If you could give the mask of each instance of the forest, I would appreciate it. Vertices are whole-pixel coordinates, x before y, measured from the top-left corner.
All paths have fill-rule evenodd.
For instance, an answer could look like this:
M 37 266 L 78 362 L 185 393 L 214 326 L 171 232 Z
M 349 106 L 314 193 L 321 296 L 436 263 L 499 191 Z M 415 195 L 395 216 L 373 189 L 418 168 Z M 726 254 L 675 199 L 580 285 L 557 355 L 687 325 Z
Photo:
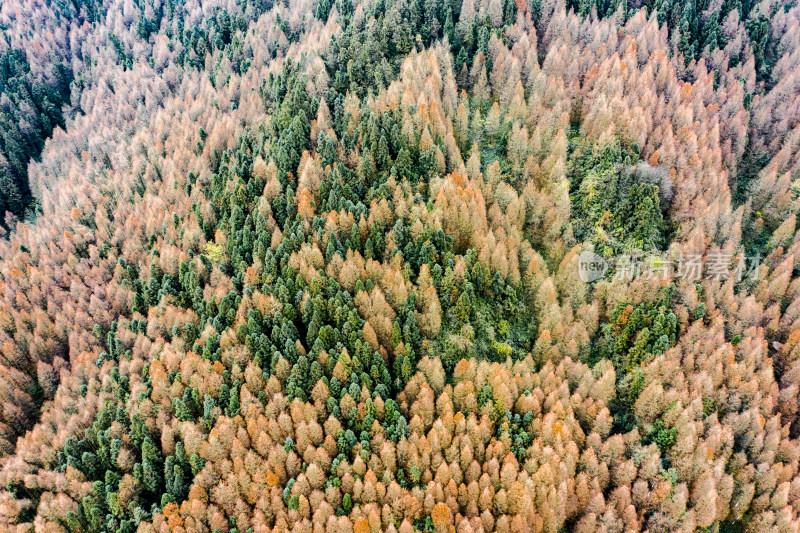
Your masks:
M 800 4 L 793 0 L 6 0 L 0 8 L 0 533 L 513 532 L 800 532 Z

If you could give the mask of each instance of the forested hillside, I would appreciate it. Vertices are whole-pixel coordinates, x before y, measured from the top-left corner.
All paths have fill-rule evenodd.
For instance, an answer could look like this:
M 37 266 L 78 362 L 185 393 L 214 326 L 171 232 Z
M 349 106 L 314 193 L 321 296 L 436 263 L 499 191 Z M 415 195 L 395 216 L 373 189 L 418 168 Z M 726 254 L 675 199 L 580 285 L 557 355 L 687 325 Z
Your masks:
M 435 0 L 54 1 L 11 0 L 0 6 L 0 211 L 6 211 L 0 257 L 0 532 L 234 533 L 292 532 L 614 532 L 645 531 L 763 532 L 800 530 L 800 205 L 800 6 L 793 2 L 665 1 Z

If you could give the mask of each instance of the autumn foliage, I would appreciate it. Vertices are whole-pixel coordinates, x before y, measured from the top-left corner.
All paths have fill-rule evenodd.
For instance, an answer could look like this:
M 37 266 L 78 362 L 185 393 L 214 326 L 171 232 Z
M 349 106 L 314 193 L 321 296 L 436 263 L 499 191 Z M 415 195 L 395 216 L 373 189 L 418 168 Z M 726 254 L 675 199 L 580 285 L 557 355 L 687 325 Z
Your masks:
M 683 12 L 673 3 L 637 8 L 622 3 L 485 0 L 443 1 L 140 2 L 44 3 L 25 0 L 0 5 L 1 51 L 25 49 L 31 75 L 56 88 L 55 63 L 66 67 L 72 82 L 64 122 L 25 166 L 38 206 L 23 220 L 9 214 L 0 252 L 0 530 L 19 532 L 319 532 L 796 531 L 800 526 L 800 241 L 796 229 L 800 191 L 800 7 L 763 0 L 746 13 L 707 1 Z M 651 269 L 628 280 L 614 269 L 588 284 L 578 278 L 584 250 L 606 258 L 637 253 Z M 725 267 L 694 278 L 661 267 L 691 257 L 707 266 L 726 258 Z M 19 131 L 44 131 L 21 121 Z

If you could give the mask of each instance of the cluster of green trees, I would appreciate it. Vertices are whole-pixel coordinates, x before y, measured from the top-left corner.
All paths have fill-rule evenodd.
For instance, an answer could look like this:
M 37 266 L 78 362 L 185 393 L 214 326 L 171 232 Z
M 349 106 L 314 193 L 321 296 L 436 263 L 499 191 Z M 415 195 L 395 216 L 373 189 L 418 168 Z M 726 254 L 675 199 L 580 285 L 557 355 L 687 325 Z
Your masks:
M 717 4 L 707 0 L 694 0 L 687 2 L 671 0 L 649 0 L 643 3 L 650 13 L 656 12 L 660 24 L 666 24 L 671 36 L 678 39 L 678 49 L 687 65 L 693 60 L 708 56 L 717 49 L 725 48 L 727 40 L 722 28 L 723 23 L 733 11 L 738 11 L 738 19 L 744 21 L 753 51 L 758 78 L 769 86 L 773 86 L 772 70 L 779 56 L 777 48 L 780 43 L 769 32 L 769 18 L 778 10 L 788 10 L 792 4 L 777 2 L 772 5 L 771 12 L 764 12 L 760 3 L 750 0 L 725 1 Z M 567 5 L 583 16 L 588 16 L 594 11 L 600 17 L 613 15 L 618 9 L 623 9 L 623 15 L 628 16 L 628 2 L 620 0 L 568 0 Z M 730 58 L 732 65 L 736 64 L 740 59 L 738 53 Z
M 644 386 L 644 373 L 642 369 L 649 359 L 660 354 L 676 344 L 679 333 L 678 320 L 672 309 L 674 289 L 672 284 L 660 290 L 654 300 L 647 300 L 635 306 L 622 302 L 615 306 L 607 321 L 601 324 L 597 338 L 594 343 L 591 357 L 593 361 L 607 360 L 612 362 L 616 371 L 616 398 L 612 406 L 616 426 L 619 431 L 626 432 L 638 426 L 638 422 L 634 414 L 636 401 Z M 668 434 L 672 433 L 671 428 L 663 428 Z
M 170 39 L 173 47 L 180 42 L 180 50 L 174 61 L 185 68 L 204 70 L 207 54 L 222 51 L 212 70 L 208 73 L 213 82 L 217 82 L 220 62 L 224 56 L 230 61 L 232 73 L 245 73 L 253 59 L 245 53 L 242 34 L 248 32 L 248 25 L 274 6 L 271 0 L 242 1 L 242 12 L 231 14 L 223 8 L 215 8 L 210 16 L 202 20 L 201 24 L 186 28 L 184 18 L 184 2 L 170 2 L 163 6 L 159 5 L 156 19 L 149 20 L 142 16 L 137 22 L 137 28 L 142 38 L 147 39 L 152 32 L 157 32 L 161 24 L 166 28 L 165 33 Z
M 600 254 L 606 257 L 633 251 L 652 251 L 665 249 L 670 235 L 671 226 L 667 217 L 671 195 L 671 183 L 665 171 L 654 168 L 639 160 L 639 147 L 634 143 L 624 146 L 618 139 L 615 143 L 601 147 L 575 148 L 569 161 L 568 176 L 570 183 L 573 226 L 576 238 L 580 241 L 592 241 Z M 572 143 L 579 143 L 578 138 L 573 138 Z
M 30 160 L 38 157 L 54 128 L 65 125 L 61 107 L 68 102 L 72 77 L 71 69 L 60 63 L 53 65 L 55 85 L 33 75 L 24 50 L 9 48 L 0 54 L 0 219 L 6 210 L 20 217 L 31 205 L 33 200 L 28 181 L 27 170 Z
M 100 392 L 108 394 L 104 409 L 99 412 L 93 424 L 85 430 L 82 438 L 69 437 L 51 468 L 63 472 L 69 467 L 80 471 L 92 485 L 92 490 L 79 504 L 78 511 L 68 513 L 65 526 L 72 532 L 96 532 L 113 531 L 133 533 L 141 521 L 152 519 L 153 514 L 169 502 L 182 501 L 187 498 L 192 479 L 204 466 L 205 461 L 195 454 L 188 458 L 182 442 L 176 443 L 174 452 L 165 456 L 161 449 L 159 432 L 147 426 L 138 415 L 130 416 L 126 406 L 130 398 L 130 378 L 119 374 L 118 368 L 112 368 L 110 379 Z M 116 335 L 116 322 L 107 334 L 108 349 L 98 361 L 130 359 L 131 353 Z M 140 400 L 149 397 L 151 390 L 147 366 L 141 372 L 148 386 L 140 395 Z M 216 405 L 209 396 L 206 401 Z M 131 321 L 131 327 L 139 327 Z

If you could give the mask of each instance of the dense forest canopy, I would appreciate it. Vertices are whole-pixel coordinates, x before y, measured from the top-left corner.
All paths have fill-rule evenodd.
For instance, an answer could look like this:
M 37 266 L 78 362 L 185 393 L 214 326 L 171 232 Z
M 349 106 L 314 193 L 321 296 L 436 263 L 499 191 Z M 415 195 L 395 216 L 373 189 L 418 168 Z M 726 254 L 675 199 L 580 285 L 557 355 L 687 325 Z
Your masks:
M 800 5 L 774 1 L 438 0 L 10 1 L 0 4 L 0 208 L 3 214 L 0 262 L 0 532 L 319 532 L 797 531 L 800 526 L 800 241 L 796 229 L 800 198 Z

